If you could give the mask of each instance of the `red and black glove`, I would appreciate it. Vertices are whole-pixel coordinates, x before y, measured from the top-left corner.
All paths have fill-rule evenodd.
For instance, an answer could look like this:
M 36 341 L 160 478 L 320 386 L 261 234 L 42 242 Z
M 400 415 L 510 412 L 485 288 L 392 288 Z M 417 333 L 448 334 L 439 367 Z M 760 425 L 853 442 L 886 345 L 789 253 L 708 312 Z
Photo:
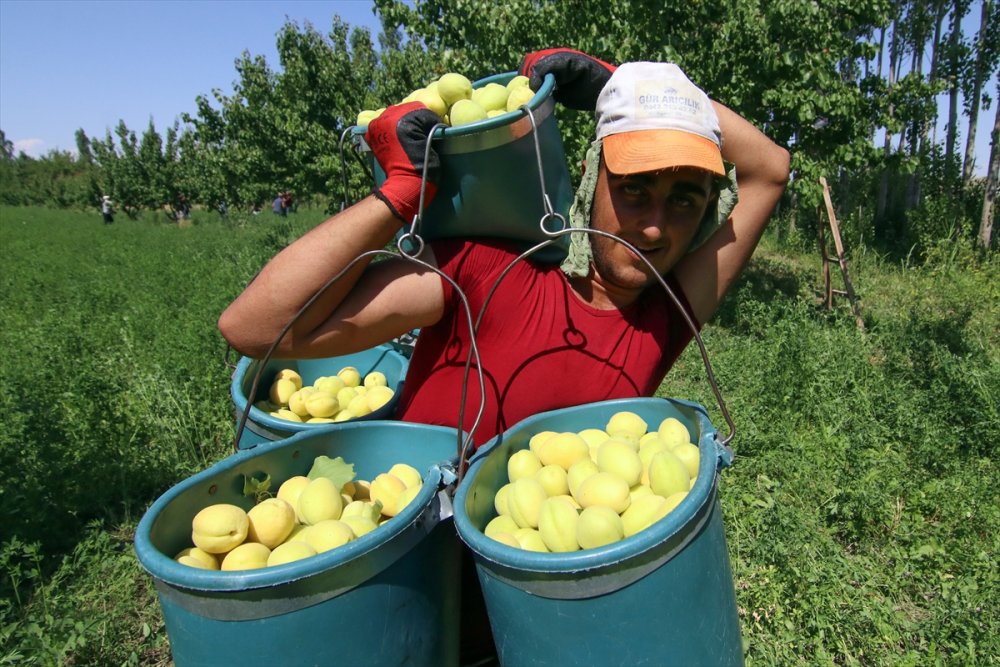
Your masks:
M 365 140 L 386 175 L 385 181 L 374 190 L 374 195 L 387 204 L 395 215 L 406 224 L 411 223 L 419 208 L 421 183 L 424 170 L 425 149 L 428 136 L 435 124 L 442 122 L 441 118 L 419 101 L 389 107 L 368 125 Z M 427 157 L 427 183 L 425 188 L 424 205 L 429 205 L 437 190 L 437 183 L 440 172 L 440 158 L 432 148 Z
M 519 73 L 529 77 L 531 89 L 537 90 L 542 84 L 547 73 L 553 74 L 556 86 L 553 96 L 556 101 L 571 109 L 594 111 L 598 96 L 616 67 L 582 52 L 565 48 L 554 48 L 533 52 L 525 56 L 519 69 Z

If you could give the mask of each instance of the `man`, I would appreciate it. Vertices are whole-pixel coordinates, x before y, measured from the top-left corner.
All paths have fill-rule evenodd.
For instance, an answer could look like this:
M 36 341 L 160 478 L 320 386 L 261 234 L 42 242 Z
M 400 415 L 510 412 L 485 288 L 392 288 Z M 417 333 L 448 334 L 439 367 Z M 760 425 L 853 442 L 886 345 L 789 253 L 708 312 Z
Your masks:
M 650 271 L 644 259 L 666 280 L 696 324 L 707 322 L 748 261 L 787 182 L 789 154 L 728 108 L 709 100 L 675 65 L 630 62 L 618 68 L 576 51 L 555 48 L 527 55 L 521 69 L 537 85 L 548 72 L 556 78 L 555 100 L 574 108 L 597 110 L 597 134 L 575 208 L 583 224 L 629 242 L 635 251 L 607 237 L 580 233 L 570 253 L 586 259 L 576 270 L 520 261 L 497 287 L 475 335 L 486 386 L 485 411 L 474 436 L 477 445 L 533 413 L 594 401 L 653 394 L 693 334 L 683 315 Z M 436 272 L 401 258 L 372 264 L 363 261 L 334 283 L 297 319 L 275 354 L 284 358 L 335 356 L 363 350 L 420 327 L 398 412 L 400 419 L 457 426 L 470 336 L 460 294 Z M 263 357 L 284 327 L 327 281 L 366 251 L 383 248 L 418 211 L 426 136 L 439 118 L 419 102 L 391 107 L 369 125 L 366 138 L 387 177 L 375 193 L 315 228 L 277 255 L 220 317 L 220 330 L 235 349 L 254 357 Z M 449 240 L 430 243 L 420 258 L 452 278 L 469 301 L 474 321 L 501 273 L 520 251 L 505 242 Z M 726 171 L 723 160 L 735 164 L 740 202 L 707 241 L 697 237 L 717 208 Z M 477 381 L 470 381 L 463 416 L 464 429 L 474 426 L 481 398 Z M 425 206 L 434 195 L 439 159 L 430 151 Z
M 101 207 L 102 217 L 105 224 L 110 224 L 114 222 L 113 213 L 113 208 L 111 200 L 108 195 L 102 196 Z

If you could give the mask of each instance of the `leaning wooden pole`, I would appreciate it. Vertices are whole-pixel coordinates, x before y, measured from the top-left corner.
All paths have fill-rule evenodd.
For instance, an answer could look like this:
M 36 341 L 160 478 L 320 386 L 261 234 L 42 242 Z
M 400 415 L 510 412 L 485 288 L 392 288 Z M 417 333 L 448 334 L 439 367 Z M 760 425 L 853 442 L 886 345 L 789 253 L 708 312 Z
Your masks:
M 823 195 L 829 220 L 832 235 L 837 253 L 838 262 L 843 277 L 848 298 L 859 329 L 864 331 L 865 327 L 856 295 L 853 288 L 849 275 L 842 241 L 827 182 L 825 178 L 821 176 L 819 180 L 823 188 Z

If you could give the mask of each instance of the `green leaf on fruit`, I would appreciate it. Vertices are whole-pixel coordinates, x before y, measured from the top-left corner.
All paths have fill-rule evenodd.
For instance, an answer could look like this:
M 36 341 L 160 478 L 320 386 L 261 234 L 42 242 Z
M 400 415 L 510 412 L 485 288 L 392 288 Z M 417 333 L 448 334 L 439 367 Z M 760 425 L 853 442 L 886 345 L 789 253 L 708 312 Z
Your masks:
M 325 477 L 329 479 L 340 489 L 348 482 L 353 480 L 355 476 L 354 466 L 345 462 L 341 457 L 331 458 L 324 455 L 316 457 L 310 470 L 307 476 L 310 480 Z
M 244 485 L 243 494 L 247 497 L 253 497 L 259 502 L 270 495 L 269 491 L 271 483 L 270 475 L 264 474 L 261 480 L 252 475 L 244 475 Z

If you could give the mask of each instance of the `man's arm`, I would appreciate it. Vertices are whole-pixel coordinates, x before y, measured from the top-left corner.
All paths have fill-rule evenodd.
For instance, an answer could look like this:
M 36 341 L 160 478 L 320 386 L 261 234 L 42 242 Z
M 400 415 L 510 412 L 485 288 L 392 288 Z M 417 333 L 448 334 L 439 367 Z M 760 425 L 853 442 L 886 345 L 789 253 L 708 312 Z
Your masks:
M 385 203 L 372 195 L 316 227 L 275 256 L 220 317 L 218 326 L 225 339 L 239 352 L 255 358 L 262 357 L 299 310 L 333 277 L 363 253 L 385 247 L 402 224 Z M 279 358 L 310 358 L 340 355 L 362 350 L 387 341 L 404 332 L 431 324 L 439 319 L 443 310 L 443 293 L 440 278 L 434 273 L 406 260 L 390 259 L 370 265 L 370 258 L 357 264 L 323 293 L 296 321 L 275 352 Z M 428 250 L 420 258 L 433 264 L 433 254 Z
M 339 355 L 366 349 L 415 328 L 427 326 L 440 319 L 444 305 L 441 279 L 432 271 L 407 260 L 395 258 L 372 263 L 370 257 L 358 263 L 325 290 L 297 320 L 295 315 L 330 281 L 364 253 L 384 248 L 406 221 L 412 220 L 418 209 L 423 173 L 427 172 L 426 203 L 434 194 L 439 165 L 435 151 L 428 151 L 426 171 L 424 167 L 426 137 L 440 119 L 419 102 L 391 107 L 369 125 L 366 138 L 387 177 L 374 194 L 321 224 L 277 254 L 220 317 L 219 329 L 230 344 L 242 353 L 259 359 L 267 352 L 290 322 L 295 322 L 275 352 L 279 358 L 304 358 Z M 433 265 L 433 254 L 428 248 L 420 258 Z
M 739 192 L 739 200 L 728 220 L 701 246 L 682 259 L 673 269 L 699 323 L 707 322 L 715 312 L 725 295 L 745 268 L 787 183 L 789 172 L 789 154 L 750 123 L 722 104 L 713 101 L 722 132 L 722 156 L 735 165 Z

